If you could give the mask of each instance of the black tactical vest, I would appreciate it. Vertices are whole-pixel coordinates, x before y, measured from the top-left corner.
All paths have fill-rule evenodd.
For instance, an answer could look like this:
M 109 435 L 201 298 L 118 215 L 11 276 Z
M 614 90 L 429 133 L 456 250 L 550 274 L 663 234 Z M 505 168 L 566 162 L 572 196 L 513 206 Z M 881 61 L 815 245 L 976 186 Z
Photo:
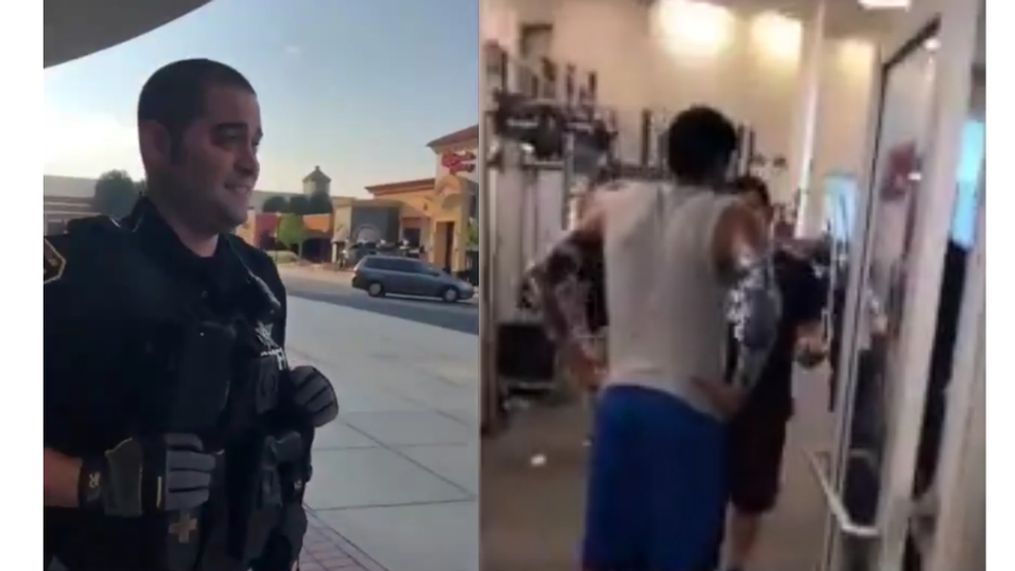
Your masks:
M 64 318 L 74 325 L 67 329 L 86 331 L 90 322 L 95 325 L 94 334 L 109 337 L 106 369 L 98 361 L 83 369 L 100 378 L 79 380 L 97 384 L 94 410 L 116 410 L 118 419 L 82 419 L 88 430 L 72 426 L 54 428 L 55 447 L 80 456 L 101 453 L 126 437 L 171 432 L 196 432 L 218 459 L 211 502 L 192 513 L 155 514 L 139 518 L 121 519 L 69 510 L 46 510 L 47 539 L 54 538 L 52 549 L 69 569 L 179 570 L 223 568 L 226 561 L 246 570 L 254 560 L 264 557 L 268 545 L 280 545 L 290 552 L 276 557 L 297 555 L 305 526 L 301 503 L 303 486 L 309 477 L 309 451 L 313 430 L 300 424 L 281 406 L 283 379 L 288 370 L 283 351 L 272 337 L 279 304 L 231 236 L 223 236 L 213 261 L 186 258 L 150 205 L 143 204 L 120 225 L 108 219 L 89 219 L 72 226 L 62 244 L 70 258 L 64 291 L 47 292 L 47 313 L 47 326 L 60 327 Z

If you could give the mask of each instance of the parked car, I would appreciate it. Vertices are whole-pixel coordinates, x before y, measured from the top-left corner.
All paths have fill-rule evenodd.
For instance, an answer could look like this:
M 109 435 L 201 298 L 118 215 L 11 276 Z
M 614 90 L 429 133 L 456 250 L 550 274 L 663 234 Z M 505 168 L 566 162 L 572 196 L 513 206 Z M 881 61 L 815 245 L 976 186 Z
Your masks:
M 349 244 L 341 253 L 341 265 L 346 268 L 356 266 L 366 255 L 372 255 L 377 253 L 377 247 L 375 243 L 369 242 L 360 242 Z
M 452 303 L 472 298 L 475 293 L 474 286 L 420 260 L 395 256 L 367 255 L 357 264 L 352 281 L 353 287 L 367 291 L 372 297 L 379 297 L 388 294 L 399 294 L 441 298 L 444 302 Z

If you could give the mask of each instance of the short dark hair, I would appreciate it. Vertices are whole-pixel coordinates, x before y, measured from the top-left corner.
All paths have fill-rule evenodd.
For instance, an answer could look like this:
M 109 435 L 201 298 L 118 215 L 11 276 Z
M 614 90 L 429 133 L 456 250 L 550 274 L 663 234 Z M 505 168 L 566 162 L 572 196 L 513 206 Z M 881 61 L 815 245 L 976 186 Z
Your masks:
M 729 161 L 737 145 L 737 132 L 732 122 L 715 109 L 704 106 L 694 106 L 678 114 L 672 122 L 667 134 L 669 168 L 677 178 L 694 182 L 703 181 L 713 174 L 716 166 Z
M 177 155 L 179 141 L 187 127 L 204 112 L 206 90 L 212 86 L 222 86 L 238 88 L 252 93 L 256 93 L 247 79 L 240 73 L 228 65 L 207 59 L 187 59 L 168 64 L 155 72 L 144 84 L 139 99 L 137 113 L 138 122 L 154 121 L 166 128 L 169 133 L 174 156 Z
M 754 175 L 743 175 L 734 180 L 732 187 L 733 193 L 738 195 L 753 192 L 758 194 L 766 208 L 771 208 L 772 204 L 769 190 L 767 184 L 760 178 Z

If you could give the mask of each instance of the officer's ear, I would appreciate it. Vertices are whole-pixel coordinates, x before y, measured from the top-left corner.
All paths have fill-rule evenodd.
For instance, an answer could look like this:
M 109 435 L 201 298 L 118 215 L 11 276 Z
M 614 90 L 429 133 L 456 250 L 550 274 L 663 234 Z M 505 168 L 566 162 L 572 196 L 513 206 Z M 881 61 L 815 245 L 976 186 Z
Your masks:
M 168 167 L 172 162 L 173 145 L 171 136 L 168 129 L 156 121 L 147 120 L 139 122 L 139 139 L 142 161 L 146 169 L 160 169 Z

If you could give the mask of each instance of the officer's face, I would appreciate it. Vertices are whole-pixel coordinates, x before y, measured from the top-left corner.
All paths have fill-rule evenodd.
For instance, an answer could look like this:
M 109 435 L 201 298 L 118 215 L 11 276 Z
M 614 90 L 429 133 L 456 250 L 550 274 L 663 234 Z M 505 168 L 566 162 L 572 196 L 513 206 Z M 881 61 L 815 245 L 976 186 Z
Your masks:
M 187 127 L 179 142 L 179 151 L 167 169 L 174 186 L 189 213 L 202 218 L 203 225 L 217 232 L 230 231 L 245 221 L 253 190 L 259 174 L 258 148 L 262 135 L 259 105 L 255 94 L 242 89 L 212 85 L 206 92 L 204 114 Z

